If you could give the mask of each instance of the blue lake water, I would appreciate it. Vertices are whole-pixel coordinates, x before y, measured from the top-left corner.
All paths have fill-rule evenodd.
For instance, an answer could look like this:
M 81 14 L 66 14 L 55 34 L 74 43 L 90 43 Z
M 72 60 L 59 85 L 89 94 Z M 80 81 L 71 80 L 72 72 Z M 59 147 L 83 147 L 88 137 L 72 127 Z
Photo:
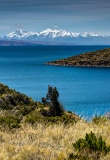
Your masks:
M 55 66 L 45 65 L 45 62 L 67 57 L 82 53 L 89 51 L 94 51 L 100 49 L 106 48 L 110 48 L 110 46 L 37 46 L 35 47 L 0 47 L 0 82 L 5 84 L 9 86 L 9 87 L 26 94 L 34 99 L 34 100 L 41 101 L 41 97 L 45 97 L 47 90 L 48 85 L 56 86 L 60 94 L 59 100 L 64 106 L 66 110 L 72 111 L 80 115 L 85 117 L 89 116 L 90 117 L 96 114 L 103 114 L 110 111 L 110 68 L 97 68 L 71 67 Z

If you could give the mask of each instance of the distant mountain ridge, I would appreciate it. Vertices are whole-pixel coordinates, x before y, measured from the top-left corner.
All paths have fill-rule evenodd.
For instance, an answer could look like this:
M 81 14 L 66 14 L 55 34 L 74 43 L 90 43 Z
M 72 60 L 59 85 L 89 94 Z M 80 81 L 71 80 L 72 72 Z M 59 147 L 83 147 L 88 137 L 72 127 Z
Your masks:
M 83 34 L 79 33 L 69 32 L 65 30 L 61 30 L 48 28 L 47 29 L 40 32 L 35 32 L 29 31 L 31 32 L 24 31 L 20 29 L 14 32 L 12 32 L 3 37 L 2 40 L 19 40 L 31 42 L 41 42 L 42 45 L 45 41 L 46 45 L 47 43 L 58 44 L 76 45 L 110 45 L 110 36 L 107 36 L 94 33 L 90 33 L 84 32 Z
M 36 39 L 34 38 L 41 37 L 39 38 L 44 37 L 48 37 L 52 38 L 53 36 L 53 38 L 60 37 L 96 37 L 100 36 L 104 37 L 104 35 L 97 34 L 93 33 L 89 33 L 85 32 L 83 34 L 79 33 L 69 32 L 65 30 L 59 30 L 47 28 L 47 29 L 40 32 L 33 32 L 29 31 L 31 32 L 23 31 L 22 29 L 16 30 L 18 31 L 12 32 L 3 37 L 6 38 L 13 39 L 11 38 L 20 39 L 24 39 L 28 38 L 32 36 L 35 36 L 32 38 Z

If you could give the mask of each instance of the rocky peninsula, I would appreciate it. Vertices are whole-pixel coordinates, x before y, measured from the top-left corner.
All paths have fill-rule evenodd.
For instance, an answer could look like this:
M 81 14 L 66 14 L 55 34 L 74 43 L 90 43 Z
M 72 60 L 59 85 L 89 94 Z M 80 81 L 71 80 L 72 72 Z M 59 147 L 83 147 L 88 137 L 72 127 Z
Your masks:
M 81 54 L 67 58 L 54 61 L 50 62 L 47 62 L 48 65 L 53 65 L 68 66 L 72 66 L 87 67 L 110 67 L 110 48 L 108 49 L 99 50 L 92 52 L 87 52 L 83 54 Z

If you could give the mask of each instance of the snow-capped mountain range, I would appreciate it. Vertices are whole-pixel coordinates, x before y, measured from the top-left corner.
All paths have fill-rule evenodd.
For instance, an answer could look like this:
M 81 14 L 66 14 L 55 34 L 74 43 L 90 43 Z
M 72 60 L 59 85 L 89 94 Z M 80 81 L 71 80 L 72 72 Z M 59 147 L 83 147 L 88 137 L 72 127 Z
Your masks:
M 39 42 L 43 43 L 45 42 L 50 44 L 51 43 L 60 44 L 81 45 L 88 45 L 96 44 L 94 45 L 101 44 L 110 44 L 110 36 L 100 35 L 101 34 L 90 33 L 84 32 L 83 34 L 79 33 L 69 32 L 65 30 L 52 29 L 48 28 L 47 29 L 40 32 L 30 32 L 24 31 L 21 29 L 18 30 L 14 32 L 12 32 L 8 34 L 1 39 L 6 40 L 18 40 L 36 42 L 36 43 Z

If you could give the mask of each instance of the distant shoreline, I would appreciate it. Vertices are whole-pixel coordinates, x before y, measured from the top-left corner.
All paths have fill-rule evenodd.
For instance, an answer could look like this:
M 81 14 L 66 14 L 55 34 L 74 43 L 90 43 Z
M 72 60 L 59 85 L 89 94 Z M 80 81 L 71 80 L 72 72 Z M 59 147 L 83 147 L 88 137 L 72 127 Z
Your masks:
M 110 66 L 91 66 L 87 65 L 89 66 L 85 65 L 67 65 L 63 64 L 65 65 L 61 64 L 55 64 L 51 62 L 48 62 L 44 64 L 52 66 L 57 66 L 70 67 L 83 67 L 87 68 L 85 67 L 90 68 L 110 68 Z

